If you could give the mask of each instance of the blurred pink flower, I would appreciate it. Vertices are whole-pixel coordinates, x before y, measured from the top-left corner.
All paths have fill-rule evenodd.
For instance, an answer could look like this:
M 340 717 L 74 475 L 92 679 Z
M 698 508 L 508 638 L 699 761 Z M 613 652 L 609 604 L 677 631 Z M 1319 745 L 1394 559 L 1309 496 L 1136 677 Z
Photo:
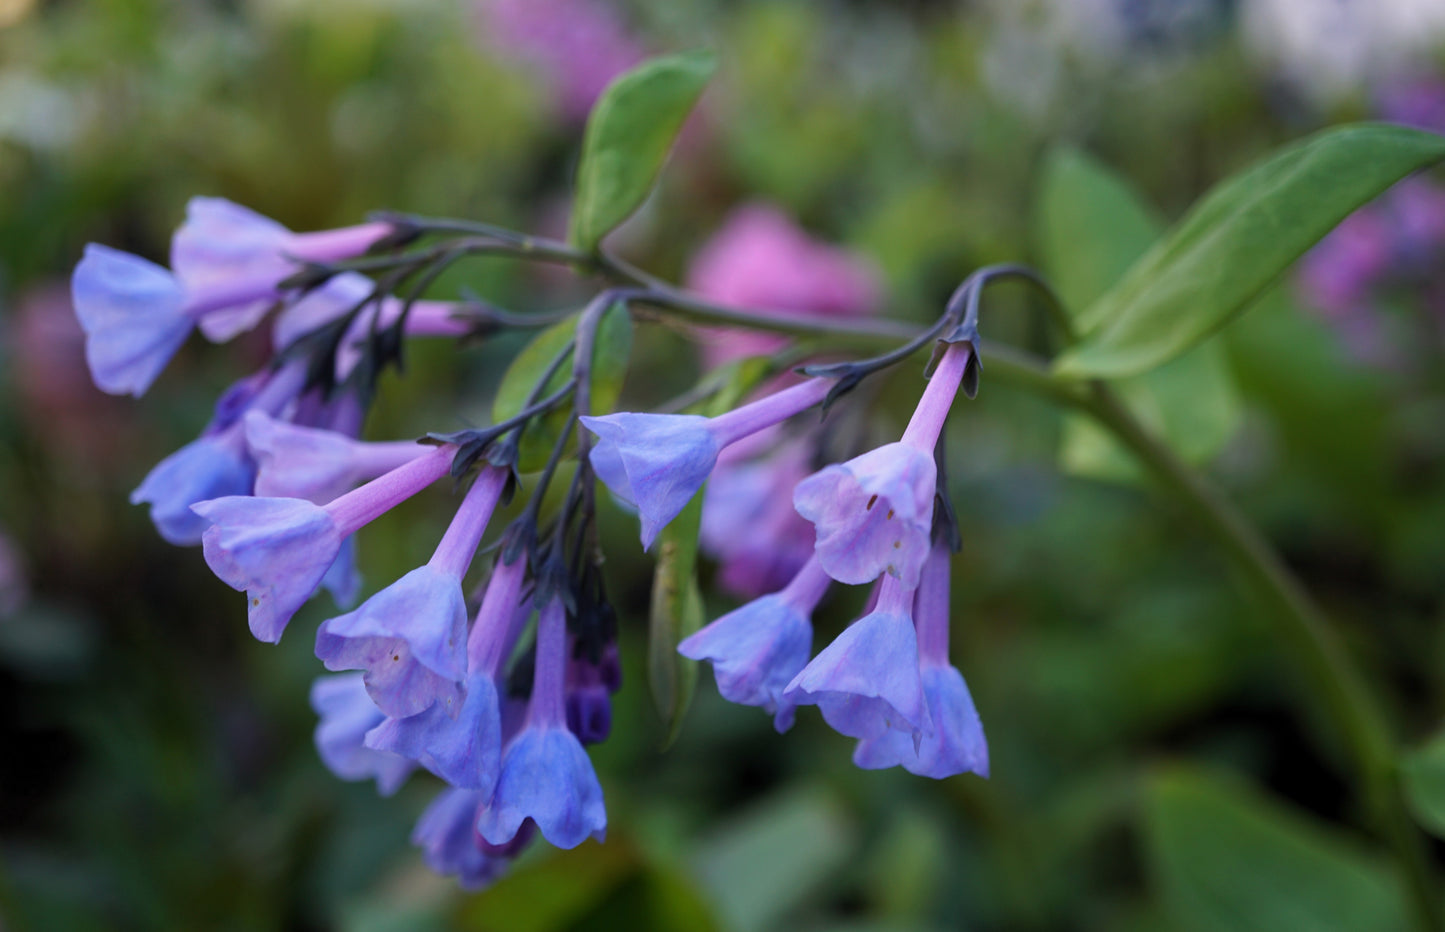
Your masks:
M 502 56 L 520 61 L 534 68 L 546 83 L 562 113 L 571 120 L 584 120 L 598 96 L 614 77 L 641 61 L 645 54 L 643 46 L 629 34 L 614 6 L 602 0 L 478 0 L 477 7 L 481 22 L 484 42 Z
M 18 550 L 9 537 L 0 530 L 0 617 L 12 614 L 25 603 L 28 593 L 28 587 L 25 569 Z
M 866 259 L 856 254 L 812 239 L 778 208 L 756 202 L 733 210 L 720 230 L 699 251 L 692 264 L 687 284 L 690 289 L 718 302 L 744 308 L 783 310 L 823 316 L 859 316 L 870 312 L 881 300 L 877 271 Z M 772 352 L 784 343 L 783 338 L 730 331 L 712 332 L 703 352 L 707 365 L 713 366 L 744 356 Z

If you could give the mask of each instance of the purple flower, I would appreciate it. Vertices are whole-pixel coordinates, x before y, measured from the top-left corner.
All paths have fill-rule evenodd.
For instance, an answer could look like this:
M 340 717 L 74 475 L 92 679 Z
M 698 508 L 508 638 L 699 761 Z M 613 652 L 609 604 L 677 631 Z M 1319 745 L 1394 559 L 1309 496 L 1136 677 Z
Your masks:
M 817 705 L 828 724 L 840 733 L 859 738 L 875 737 L 893 729 L 916 738 L 931 733 L 934 727 L 930 721 L 920 677 L 918 646 L 911 614 L 913 591 L 891 576 L 883 580 L 876 609 L 848 627 L 792 680 L 783 693 L 783 702 Z
M 637 507 L 641 521 L 643 547 L 649 548 L 662 528 L 671 522 L 703 485 L 715 466 L 719 452 L 733 442 L 780 422 L 820 402 L 831 386 L 823 379 L 813 379 L 711 419 L 693 415 L 620 413 L 599 417 L 582 417 L 581 422 L 599 438 L 589 457 L 598 476 L 618 498 Z
M 814 527 L 793 508 L 793 488 L 809 474 L 813 443 L 801 438 L 780 443 L 770 436 L 766 456 L 748 461 L 730 460 L 729 456 L 743 444 L 734 445 L 720 460 L 705 489 L 699 541 L 706 552 L 720 562 L 716 581 L 727 591 L 751 599 L 784 587 L 812 556 L 815 538 Z
M 726 700 L 741 704 L 758 706 L 775 715 L 775 726 L 781 733 L 792 726 L 795 704 L 784 698 L 784 691 L 808 663 L 812 647 L 811 614 L 832 581 L 813 558 L 782 591 L 759 598 L 718 619 L 682 641 L 677 651 L 694 660 L 712 660 L 719 692 Z
M 289 424 L 253 410 L 245 418 L 245 440 L 257 462 L 255 493 L 261 496 L 303 498 L 321 505 L 350 490 L 356 483 L 378 477 L 428 452 L 430 447 L 410 441 L 371 443 L 356 440 L 336 431 Z
M 602 791 L 591 762 L 577 737 L 567 729 L 565 706 L 566 622 L 562 602 L 554 597 L 541 611 L 538 627 L 534 682 L 525 723 L 505 748 L 500 775 L 490 805 L 481 813 L 476 827 L 486 841 L 500 845 L 512 840 L 526 821 L 531 820 L 548 841 L 559 848 L 573 848 L 590 836 L 600 841 L 605 836 L 606 816 Z
M 312 708 L 321 717 L 313 736 L 319 753 L 327 768 L 340 778 L 353 781 L 375 778 L 379 792 L 386 797 L 392 795 L 416 767 L 412 761 L 392 753 L 367 747 L 363 744 L 364 735 L 384 720 L 384 716 L 369 699 L 359 674 L 342 674 L 321 677 L 313 682 L 310 697 Z
M 301 364 L 290 364 L 280 369 L 242 379 L 224 393 L 216 406 L 214 416 L 203 435 L 160 462 L 131 494 L 131 504 L 151 503 L 151 518 L 166 541 L 179 545 L 199 544 L 208 523 L 190 510 L 193 503 L 233 495 L 251 495 L 256 467 L 247 450 L 238 416 L 247 409 L 271 413 L 290 403 L 301 386 L 304 370 Z
M 204 435 L 168 456 L 155 466 L 130 496 L 131 505 L 150 503 L 150 517 L 163 538 L 174 545 L 188 546 L 200 543 L 209 521 L 191 509 L 195 503 L 227 496 L 248 496 L 251 492 L 256 467 L 247 455 L 239 424 L 219 433 Z
M 877 273 L 867 261 L 852 253 L 812 239 L 787 214 L 772 205 L 758 203 L 736 207 L 691 263 L 687 287 L 721 303 L 750 309 L 791 311 L 813 316 L 860 316 L 877 306 L 880 295 Z M 709 368 L 741 357 L 775 352 L 787 338 L 730 330 L 710 330 L 702 348 Z
M 263 641 L 277 643 L 291 617 L 317 589 L 337 555 L 344 538 L 447 473 L 454 448 L 444 446 L 322 507 L 300 499 L 230 496 L 197 503 L 191 508 L 211 525 L 201 536 L 206 563 L 230 587 L 247 592 L 249 626 L 254 636 Z
M 194 320 L 185 313 L 183 292 L 166 269 L 145 259 L 98 244 L 88 244 L 71 280 L 74 309 L 86 336 L 86 357 L 95 384 L 107 393 L 141 395 L 147 390 L 191 332 Z
M 376 705 L 389 717 L 402 718 L 419 714 L 436 702 L 451 719 L 460 715 L 465 694 L 467 621 L 462 581 L 507 480 L 506 471 L 488 468 L 481 473 L 468 492 L 430 561 L 369 598 L 356 610 L 323 622 L 317 632 L 315 652 L 329 670 L 364 669 L 366 687 Z
M 569 655 L 566 678 L 566 719 L 568 729 L 584 744 L 595 744 L 606 740 L 610 733 L 612 724 L 611 696 L 620 685 L 620 667 L 615 644 L 608 644 L 598 662 L 594 665 L 586 656 L 577 656 L 575 644 Z
M 209 524 L 202 538 L 204 556 L 214 573 L 233 588 L 247 592 L 250 631 L 259 640 L 276 643 L 293 615 L 315 591 L 339 552 L 343 535 L 331 512 L 300 499 L 229 496 L 194 504 L 192 510 Z
M 486 803 L 486 794 L 473 790 L 449 788 L 437 796 L 421 816 L 411 835 L 411 842 L 422 849 L 424 860 L 431 869 L 443 875 L 455 875 L 460 886 L 466 890 L 482 889 L 500 877 L 531 840 L 534 832 L 525 828 L 506 846 L 492 846 L 479 836 L 474 828 L 479 812 Z
M 842 464 L 831 465 L 800 482 L 794 493 L 795 508 L 816 527 L 816 552 L 826 572 L 840 582 L 855 584 L 867 583 L 885 572 L 900 579 L 909 590 L 917 586 L 920 569 L 928 554 L 933 505 L 937 475 L 932 453 L 958 388 L 971 361 L 972 348 L 967 342 L 949 346 L 928 384 L 901 441 L 882 446 Z
M 917 628 L 921 682 L 934 731 L 916 741 L 900 730 L 891 730 L 860 740 L 853 756 L 854 764 L 866 769 L 900 766 L 915 774 L 939 779 L 971 771 L 987 778 L 989 770 L 988 748 L 979 717 L 962 674 L 948 662 L 949 622 L 949 551 L 946 545 L 936 545 L 924 568 L 914 607 Z
M 416 761 L 454 786 L 480 790 L 485 798 L 490 798 L 499 773 L 502 750 L 501 700 L 498 685 L 504 662 L 517 632 L 516 619 L 527 561 L 520 559 L 508 564 L 499 561 L 488 587 L 468 642 L 466 696 L 460 714 L 452 718 L 440 703 L 408 718 L 389 718 L 366 736 L 366 746 L 398 753 Z
M 1377 108 L 1384 119 L 1436 133 L 1445 132 L 1445 84 L 1433 77 L 1423 77 L 1386 86 L 1377 94 Z
M 74 308 L 86 335 L 86 356 L 96 385 L 109 393 L 143 395 L 198 322 L 209 339 L 225 340 L 253 326 L 282 295 L 278 283 L 296 271 L 298 260 L 333 261 L 359 254 L 392 230 L 389 224 L 375 223 L 309 234 L 294 234 L 266 218 L 219 198 L 194 198 L 188 207 L 188 218 L 172 240 L 172 272 L 145 259 L 98 244 L 89 244 L 71 279 Z
M 360 273 L 346 272 L 335 276 L 296 299 L 277 316 L 273 329 L 273 346 L 278 352 L 320 327 L 339 319 L 369 300 L 375 289 L 375 282 Z M 370 302 L 358 313 L 343 336 L 337 353 L 335 373 L 338 381 L 344 381 L 361 357 L 361 345 L 374 328 L 379 329 L 393 325 L 404 309 L 404 301 L 387 294 L 380 299 L 380 318 L 377 317 L 377 302 Z M 447 302 L 420 300 L 414 303 L 405 323 L 405 333 L 409 336 L 464 336 L 472 326 L 460 315 L 458 305 Z
M 187 310 L 210 340 L 222 342 L 254 327 L 282 295 L 278 284 L 297 270 L 297 261 L 331 262 L 361 254 L 393 230 L 389 223 L 373 223 L 307 234 L 293 234 L 279 223 L 222 198 L 197 197 L 188 202 L 187 219 L 172 238 L 171 263 L 175 278 L 185 292 Z

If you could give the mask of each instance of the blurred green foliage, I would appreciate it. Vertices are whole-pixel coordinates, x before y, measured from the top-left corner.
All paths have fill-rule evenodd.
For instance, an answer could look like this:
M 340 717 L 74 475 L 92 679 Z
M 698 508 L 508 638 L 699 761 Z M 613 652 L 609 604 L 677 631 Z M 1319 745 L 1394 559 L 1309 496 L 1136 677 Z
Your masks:
M 969 681 L 991 742 L 992 779 L 931 780 L 852 768 L 849 744 L 806 713 L 789 736 L 775 736 L 765 714 L 721 703 L 705 674 L 674 745 L 647 694 L 646 629 L 651 568 L 629 516 L 603 512 L 610 587 L 622 615 L 625 676 L 611 740 L 593 750 L 611 812 L 608 844 L 532 852 L 494 889 L 469 896 L 426 871 L 406 835 L 435 785 L 419 777 L 391 800 L 326 773 L 311 748 L 307 686 L 318 670 L 306 632 L 330 607 L 312 604 L 278 648 L 250 640 L 240 600 L 207 573 L 197 552 L 169 549 L 125 497 L 155 461 L 197 433 L 218 391 L 265 358 L 263 344 L 187 348 L 142 404 L 104 397 L 88 387 L 62 284 L 85 242 L 96 239 L 159 260 L 191 194 L 225 195 L 302 230 L 352 222 L 376 207 L 465 216 L 561 236 L 582 132 L 553 109 L 537 76 L 494 53 L 467 3 L 376 0 L 339 5 L 312 0 L 41 0 L 0 30 L 0 274 L 5 360 L 0 372 L 0 528 L 18 543 L 31 597 L 0 622 L 0 921 L 6 929 L 603 929 L 836 930 L 1051 929 L 1388 928 L 1401 914 L 1396 891 L 1351 799 L 1341 747 L 1301 703 L 1292 669 L 1213 551 L 1149 486 L 1084 479 L 1122 475 L 1118 450 L 1084 448 L 1060 414 L 1036 399 L 990 385 L 950 423 L 953 481 L 965 543 L 955 577 L 954 659 Z M 1010 30 L 986 9 L 938 3 L 686 3 L 618 7 L 652 50 L 712 47 L 720 67 L 655 194 L 612 240 L 627 257 L 674 279 L 731 206 L 751 198 L 777 201 L 816 233 L 871 255 L 887 278 L 892 316 L 924 320 L 968 272 L 984 262 L 1028 259 L 1054 274 L 1068 303 L 1082 309 L 1207 187 L 1286 141 L 1359 108 L 1324 114 L 1283 96 L 1226 30 L 1181 51 L 1140 53 L 1103 67 L 1065 49 L 1045 62 L 1062 92 L 1032 97 L 1017 68 L 997 77 Z M 1445 710 L 1445 386 L 1440 347 L 1414 346 L 1420 366 L 1364 368 L 1284 285 L 1200 349 L 1229 411 L 1196 427 L 1201 374 L 1150 387 L 1158 419 L 1260 524 L 1339 626 L 1404 736 L 1436 733 Z M 483 421 L 521 336 L 453 350 L 437 343 L 409 346 L 404 376 L 386 378 L 368 433 L 389 439 Z M 451 504 L 436 494 L 382 520 L 360 541 L 363 569 L 374 587 L 425 559 Z M 438 295 L 470 289 L 509 306 L 555 308 L 586 299 L 585 282 L 490 260 L 447 274 Z M 644 406 L 687 390 L 694 370 L 684 335 L 640 328 L 622 398 Z M 1045 352 L 1046 332 L 1030 306 L 1005 291 L 990 298 L 989 337 Z M 918 391 L 913 371 L 880 387 L 860 431 L 890 438 Z M 1422 819 L 1439 829 L 1439 740 L 1405 768 Z M 848 592 L 820 614 L 820 641 L 842 628 L 862 597 Z M 1118 267 L 1104 281 L 1070 268 L 1087 246 Z M 706 618 L 728 610 L 702 564 Z

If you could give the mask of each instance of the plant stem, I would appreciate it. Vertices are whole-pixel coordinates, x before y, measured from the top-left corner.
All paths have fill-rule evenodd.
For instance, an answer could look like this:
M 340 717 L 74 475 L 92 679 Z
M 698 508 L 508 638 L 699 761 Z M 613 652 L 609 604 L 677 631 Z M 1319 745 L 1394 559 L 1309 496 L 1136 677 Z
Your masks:
M 1331 723 L 1343 737 L 1359 775 L 1365 803 L 1381 834 L 1394 850 L 1405 875 L 1418 927 L 1435 932 L 1445 930 L 1440 892 L 1431 874 L 1425 841 L 1408 816 L 1395 767 L 1396 756 L 1387 720 L 1331 627 L 1270 546 L 1217 488 L 1145 429 L 1107 385 L 1095 381 L 1077 406 L 1093 416 L 1144 463 L 1162 484 L 1182 502 L 1202 528 L 1212 536 L 1263 603 L 1279 637 L 1304 674 L 1312 694 L 1318 697 Z

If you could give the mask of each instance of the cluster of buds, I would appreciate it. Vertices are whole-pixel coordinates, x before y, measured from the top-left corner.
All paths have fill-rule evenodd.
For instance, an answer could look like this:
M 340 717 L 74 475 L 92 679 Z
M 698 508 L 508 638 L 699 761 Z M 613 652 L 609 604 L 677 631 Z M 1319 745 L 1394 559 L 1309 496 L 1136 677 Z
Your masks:
M 806 539 L 775 585 L 758 585 L 757 598 L 681 641 L 681 655 L 712 662 L 722 696 L 769 711 L 779 731 L 789 729 L 799 706 L 816 705 L 833 729 L 858 740 L 853 761 L 864 768 L 900 766 L 921 775 L 987 774 L 987 745 L 965 681 L 949 661 L 949 560 L 958 540 L 941 468 L 943 425 L 960 387 L 977 390 L 977 299 L 987 274 L 966 281 L 936 325 L 886 357 L 803 368 L 801 378 L 718 415 L 591 412 L 591 367 L 604 317 L 644 304 L 661 310 L 695 307 L 698 299 L 645 278 L 605 291 L 575 316 L 574 337 L 542 372 L 518 413 L 487 427 L 405 441 L 362 441 L 362 426 L 381 370 L 399 361 L 407 336 L 461 336 L 550 322 L 472 302 L 454 305 L 420 298 L 441 271 L 465 254 L 500 254 L 581 264 L 594 260 L 563 245 L 477 224 L 390 216 L 355 227 L 301 235 L 224 200 L 196 199 L 173 242 L 171 269 L 94 244 L 74 272 L 73 293 L 94 380 L 107 392 L 142 394 L 195 326 L 213 340 L 230 339 L 274 315 L 272 363 L 225 392 L 202 436 L 160 463 L 135 491 L 167 541 L 200 546 L 218 578 L 245 594 L 251 633 L 277 643 L 302 605 L 325 587 L 344 611 L 317 627 L 314 653 L 329 672 L 312 687 L 320 756 L 343 779 L 372 779 L 389 794 L 420 767 L 448 784 L 421 818 L 412 837 L 433 868 L 472 888 L 492 880 L 537 835 L 564 849 L 606 833 L 603 793 L 585 747 L 608 737 L 612 695 L 620 686 L 616 615 L 605 593 L 595 521 L 597 479 L 638 516 L 646 549 L 717 473 L 722 491 L 708 497 L 703 534 L 779 504 Z M 935 344 L 931 378 L 901 440 L 808 474 L 808 442 L 779 440 L 783 424 L 819 406 L 827 410 L 862 379 Z M 370 522 L 448 476 L 465 494 L 429 561 L 361 601 L 352 540 Z M 814 656 L 811 616 L 834 583 L 875 586 L 869 610 Z M 570 405 L 542 471 L 519 475 L 521 440 Z M 529 500 L 483 551 L 489 525 L 526 478 Z M 481 552 L 490 562 L 478 606 L 471 612 L 463 583 Z M 546 496 L 560 465 L 576 460 L 565 496 Z

